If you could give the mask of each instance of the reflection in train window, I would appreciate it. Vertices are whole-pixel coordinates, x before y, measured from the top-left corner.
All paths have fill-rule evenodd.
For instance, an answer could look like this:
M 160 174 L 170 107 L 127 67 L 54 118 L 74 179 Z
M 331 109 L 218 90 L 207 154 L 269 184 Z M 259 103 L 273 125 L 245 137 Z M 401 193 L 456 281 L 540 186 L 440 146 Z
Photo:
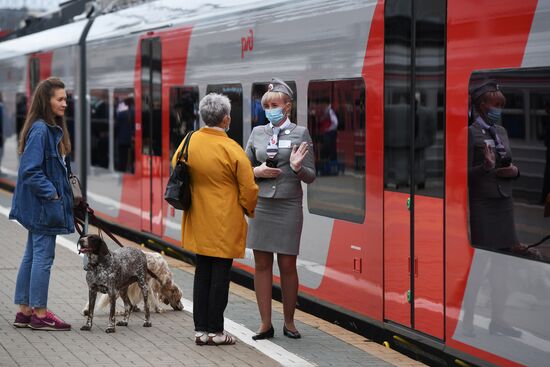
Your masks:
M 193 87 L 187 86 L 185 87 L 171 87 L 170 92 L 170 157 L 172 157 L 178 146 L 189 131 L 198 129 L 200 124 L 198 111 L 199 97 L 198 87 Z
M 269 84 L 267 81 L 262 83 L 255 83 L 252 85 L 251 98 L 251 130 L 255 127 L 260 125 L 264 125 L 268 123 L 268 121 L 265 115 L 265 112 L 261 104 L 261 100 L 264 94 L 267 92 Z M 297 122 L 296 118 L 297 114 L 297 98 L 296 83 L 293 81 L 284 81 L 292 90 L 294 94 L 291 113 L 290 120 L 295 123 Z
M 550 239 L 542 240 L 550 235 L 550 69 L 524 69 L 513 71 L 482 72 L 472 75 L 469 88 L 472 99 L 472 117 L 468 131 L 468 182 L 471 244 L 476 247 L 550 262 Z
M 314 145 L 315 161 L 318 178 L 308 186 L 308 208 L 311 213 L 362 223 L 365 216 L 365 87 L 362 78 L 351 80 L 327 81 L 314 81 L 309 83 L 308 92 L 308 126 Z
M 1 92 L 0 91 L 0 165 L 2 159 L 4 140 L 4 130 L 3 132 L 4 126 L 3 122 L 4 118 L 3 96 Z
M 228 136 L 235 140 L 239 145 L 243 146 L 243 97 L 241 84 L 221 84 L 217 85 L 209 85 L 208 84 L 206 94 L 213 92 L 225 95 L 231 100 L 231 124 L 228 132 Z
M 19 135 L 25 121 L 27 112 L 27 101 L 28 103 L 27 97 L 25 93 L 16 93 L 16 111 L 15 115 L 16 119 L 16 127 L 17 137 L 19 141 Z
M 91 132 L 91 165 L 93 166 L 107 168 L 109 167 L 109 101 L 108 90 L 104 89 L 99 90 L 90 90 Z
M 32 94 L 39 83 L 40 81 L 40 59 L 36 57 L 34 57 L 30 59 L 29 68 L 29 82 L 31 93 Z
M 71 162 L 75 160 L 75 154 L 76 150 L 75 143 L 75 115 L 74 102 L 73 93 L 67 89 L 66 93 L 67 97 L 67 106 L 65 110 L 65 117 L 68 131 L 69 131 L 70 140 L 71 142 L 72 152 L 70 155 Z
M 114 115 L 114 167 L 115 171 L 131 173 L 135 173 L 135 111 L 134 90 L 131 88 L 114 89 L 113 101 Z

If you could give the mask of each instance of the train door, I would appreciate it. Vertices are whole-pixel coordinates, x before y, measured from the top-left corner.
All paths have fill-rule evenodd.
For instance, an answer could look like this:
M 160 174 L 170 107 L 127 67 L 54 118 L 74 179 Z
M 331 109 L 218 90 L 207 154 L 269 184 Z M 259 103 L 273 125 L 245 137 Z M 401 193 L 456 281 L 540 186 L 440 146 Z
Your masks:
M 446 5 L 444 1 L 434 0 L 417 0 L 411 1 L 387 0 L 385 6 L 385 59 L 384 206 L 384 314 L 387 321 L 442 339 L 444 335 L 444 221 L 445 83 L 445 31 Z
M 141 39 L 141 171 L 141 230 L 162 236 L 162 202 L 163 198 L 162 185 L 162 96 L 162 72 L 161 43 L 160 38 Z

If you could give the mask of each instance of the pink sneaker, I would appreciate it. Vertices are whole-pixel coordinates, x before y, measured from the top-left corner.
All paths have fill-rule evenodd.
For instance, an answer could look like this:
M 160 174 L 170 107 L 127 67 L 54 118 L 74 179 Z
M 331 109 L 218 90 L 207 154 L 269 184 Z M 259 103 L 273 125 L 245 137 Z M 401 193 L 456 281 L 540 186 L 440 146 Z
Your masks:
M 17 312 L 15 320 L 13 324 L 15 327 L 20 328 L 28 328 L 31 321 L 31 315 L 26 315 L 21 312 Z
M 71 325 L 61 320 L 51 311 L 47 311 L 47 314 L 44 318 L 40 318 L 33 314 L 29 325 L 31 329 L 38 330 L 61 331 L 67 331 L 71 329 Z

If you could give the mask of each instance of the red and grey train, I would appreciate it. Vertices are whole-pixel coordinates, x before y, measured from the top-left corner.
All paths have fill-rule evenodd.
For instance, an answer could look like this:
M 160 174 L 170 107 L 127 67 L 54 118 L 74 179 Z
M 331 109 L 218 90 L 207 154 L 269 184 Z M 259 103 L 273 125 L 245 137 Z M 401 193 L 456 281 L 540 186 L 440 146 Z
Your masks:
M 171 244 L 179 245 L 181 213 L 173 211 L 162 198 L 172 153 L 186 131 L 200 127 L 197 109 L 199 98 L 212 91 L 228 94 L 232 102 L 231 137 L 244 145 L 254 125 L 266 122 L 258 102 L 272 75 L 286 80 L 296 92 L 293 120 L 309 128 L 314 142 L 317 180 L 304 189 L 304 225 L 299 266 L 300 295 L 343 313 L 442 350 L 465 361 L 480 365 L 547 366 L 550 354 L 550 246 L 543 244 L 528 253 L 493 251 L 471 244 L 469 232 L 468 177 L 468 128 L 471 118 L 469 91 L 475 83 L 488 77 L 497 81 L 507 100 L 501 122 L 509 134 L 514 163 L 522 174 L 514 183 L 513 198 L 516 232 L 521 243 L 532 244 L 550 232 L 550 218 L 543 217 L 550 176 L 550 0 L 298 0 L 226 0 L 198 1 L 159 0 L 0 43 L 0 96 L 1 100 L 0 181 L 13 186 L 17 172 L 17 138 L 32 90 L 38 81 L 53 74 L 65 80 L 70 101 L 67 118 L 74 148 L 73 168 L 86 183 L 88 201 L 101 218 L 130 229 L 142 231 Z M 254 265 L 249 254 L 235 265 L 251 275 Z

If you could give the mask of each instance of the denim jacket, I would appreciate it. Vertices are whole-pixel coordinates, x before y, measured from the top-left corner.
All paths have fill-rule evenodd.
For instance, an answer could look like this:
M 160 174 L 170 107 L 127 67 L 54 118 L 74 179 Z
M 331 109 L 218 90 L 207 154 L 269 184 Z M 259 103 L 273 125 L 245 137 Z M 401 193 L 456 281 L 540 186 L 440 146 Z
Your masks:
M 36 120 L 29 131 L 27 137 L 24 151 L 21 156 L 16 185 L 12 201 L 12 207 L 8 218 L 16 220 L 32 233 L 52 235 L 74 233 L 74 222 L 72 208 L 73 200 L 65 164 L 57 148 L 63 134 L 61 127 L 48 125 L 42 120 Z M 53 199 L 58 195 L 59 199 Z

